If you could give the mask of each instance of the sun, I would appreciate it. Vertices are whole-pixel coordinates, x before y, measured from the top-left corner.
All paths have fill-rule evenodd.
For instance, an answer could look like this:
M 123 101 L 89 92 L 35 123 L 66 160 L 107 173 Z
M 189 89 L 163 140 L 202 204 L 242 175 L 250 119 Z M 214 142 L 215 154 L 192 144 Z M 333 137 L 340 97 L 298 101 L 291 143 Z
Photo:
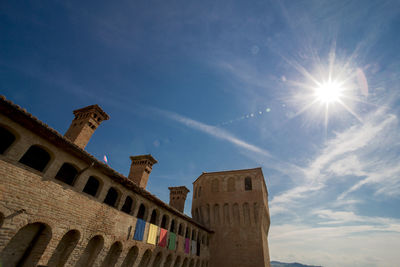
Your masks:
M 328 81 L 320 84 L 319 85 L 319 86 L 315 88 L 314 93 L 317 101 L 323 104 L 328 104 L 338 102 L 340 101 L 343 94 L 344 89 L 342 85 L 339 82 L 335 81 Z

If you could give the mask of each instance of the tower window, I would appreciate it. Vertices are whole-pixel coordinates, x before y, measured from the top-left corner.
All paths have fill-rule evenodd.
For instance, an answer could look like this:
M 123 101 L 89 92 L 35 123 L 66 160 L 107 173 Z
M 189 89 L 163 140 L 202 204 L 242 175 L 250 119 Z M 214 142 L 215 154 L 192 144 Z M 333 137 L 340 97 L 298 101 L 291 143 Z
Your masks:
M 248 191 L 252 190 L 252 182 L 250 177 L 246 177 L 245 180 L 245 190 Z
M 38 146 L 34 145 L 33 144 L 23 156 L 20 160 L 19 162 L 41 172 L 44 170 L 50 160 L 50 156 L 48 152 Z
M 0 154 L 3 154 L 11 145 L 15 140 L 16 139 L 14 135 L 9 131 L 2 127 L 0 127 Z

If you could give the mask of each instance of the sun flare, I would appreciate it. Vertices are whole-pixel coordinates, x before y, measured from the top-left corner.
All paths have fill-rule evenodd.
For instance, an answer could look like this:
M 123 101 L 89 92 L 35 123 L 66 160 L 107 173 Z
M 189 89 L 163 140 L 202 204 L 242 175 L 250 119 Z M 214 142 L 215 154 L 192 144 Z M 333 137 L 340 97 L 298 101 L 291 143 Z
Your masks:
M 316 87 L 314 92 L 315 94 L 316 99 L 320 102 L 324 104 L 327 104 L 336 102 L 340 101 L 341 98 L 343 94 L 344 89 L 340 84 L 339 82 L 333 81 L 329 81 L 321 84 L 317 87 Z

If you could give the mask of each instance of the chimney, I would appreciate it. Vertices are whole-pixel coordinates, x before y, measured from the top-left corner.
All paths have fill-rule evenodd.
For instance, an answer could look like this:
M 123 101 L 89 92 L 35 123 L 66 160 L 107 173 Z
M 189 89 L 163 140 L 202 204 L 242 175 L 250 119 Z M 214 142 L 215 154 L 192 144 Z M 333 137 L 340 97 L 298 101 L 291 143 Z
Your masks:
M 93 105 L 78 109 L 73 111 L 75 116 L 69 128 L 64 136 L 81 148 L 84 149 L 89 141 L 96 128 L 100 125 L 102 121 L 109 119 L 109 116 L 97 105 Z
M 147 182 L 150 174 L 152 170 L 152 166 L 157 163 L 157 159 L 156 161 L 151 155 L 141 155 L 137 156 L 131 156 L 130 158 L 132 161 L 130 172 L 128 178 L 134 182 L 140 187 L 144 189 L 146 188 Z
M 190 192 L 189 189 L 184 186 L 180 186 L 178 187 L 168 187 L 168 188 L 170 191 L 170 198 L 169 205 L 173 207 L 183 213 L 184 211 L 185 202 L 186 198 L 188 192 Z

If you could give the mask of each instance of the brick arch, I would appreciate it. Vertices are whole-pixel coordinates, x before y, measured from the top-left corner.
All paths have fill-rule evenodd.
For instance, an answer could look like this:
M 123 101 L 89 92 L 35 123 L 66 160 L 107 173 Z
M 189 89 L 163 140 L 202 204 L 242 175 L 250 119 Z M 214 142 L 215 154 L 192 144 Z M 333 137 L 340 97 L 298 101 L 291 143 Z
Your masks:
M 174 262 L 174 263 L 173 267 L 180 267 L 181 265 L 181 256 L 177 256 Z
M 110 248 L 105 259 L 104 260 L 101 266 L 104 267 L 111 267 L 115 266 L 122 252 L 123 248 L 121 242 L 117 241 L 118 242 L 114 242 L 112 246 Z
M 127 214 L 131 214 L 133 210 L 134 206 L 134 198 L 129 195 L 128 194 L 125 198 L 123 206 L 121 207 L 121 211 L 127 213 Z
M 79 172 L 79 168 L 74 164 L 69 162 L 64 162 L 63 164 L 58 171 L 55 177 L 54 178 L 66 184 L 73 186 L 76 180 L 77 176 Z
M 153 208 L 153 209 L 150 216 L 149 222 L 153 224 L 158 225 L 159 218 L 160 216 L 160 212 L 157 208 Z
M 166 259 L 164 263 L 163 267 L 172 267 L 173 259 L 173 254 L 169 254 L 166 258 Z
M 104 199 L 103 202 L 104 203 L 112 207 L 116 208 L 120 199 L 121 194 L 120 190 L 119 190 L 115 187 L 114 186 L 110 186 Z
M 92 266 L 97 258 L 104 245 L 104 240 L 103 236 L 99 235 L 94 235 L 89 241 L 86 247 L 80 257 L 76 265 L 76 267 L 83 267 Z
M 167 214 L 163 214 L 162 217 L 160 227 L 166 229 L 167 229 L 170 219 L 170 218 Z
M 121 266 L 122 267 L 132 267 L 136 261 L 139 253 L 139 250 L 137 246 L 134 246 L 130 248 Z
M 79 241 L 80 237 L 80 233 L 79 231 L 74 229 L 75 230 L 71 230 L 64 234 L 53 253 L 48 263 L 49 266 L 53 266 L 58 267 L 64 266 L 72 252 L 75 248 Z
M 183 261 L 182 266 L 180 267 L 188 267 L 188 263 L 189 259 L 186 257 Z
M 101 191 L 104 185 L 104 181 L 100 178 L 97 176 L 91 175 L 93 176 L 89 176 L 82 191 L 83 192 L 94 197 L 97 197 Z
M 163 256 L 162 252 L 158 252 L 154 258 L 153 262 L 152 267 L 161 267 L 162 260 Z
M 152 253 L 150 249 L 147 249 L 143 254 L 141 258 L 141 260 L 138 266 L 143 267 L 148 267 L 151 259 Z
M 145 203 L 141 202 L 139 205 L 138 210 L 136 216 L 137 218 L 142 219 L 146 221 L 147 221 L 148 217 L 147 219 L 149 213 L 149 209 Z
M 46 248 L 52 237 L 52 233 L 51 228 L 46 224 L 37 222 L 28 224 L 21 228 L 11 239 L 1 253 L 0 257 L 4 266 L 21 266 L 27 264 L 31 264 L 35 266 L 39 261 Z

